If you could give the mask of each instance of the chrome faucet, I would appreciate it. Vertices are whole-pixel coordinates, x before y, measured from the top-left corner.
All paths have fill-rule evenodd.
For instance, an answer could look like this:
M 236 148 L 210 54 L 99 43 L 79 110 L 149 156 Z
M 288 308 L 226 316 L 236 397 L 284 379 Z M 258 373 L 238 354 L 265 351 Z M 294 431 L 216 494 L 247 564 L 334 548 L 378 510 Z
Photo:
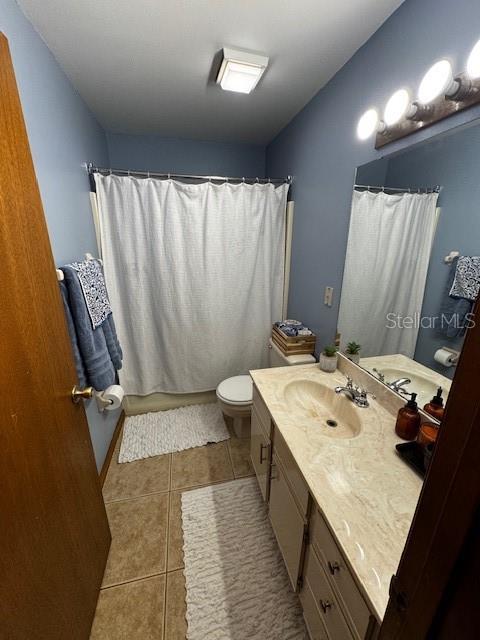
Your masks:
M 409 384 L 411 383 L 411 379 L 404 377 L 393 381 L 393 382 L 388 383 L 387 387 L 389 387 L 396 392 L 404 395 L 408 395 L 409 393 L 404 387 Z
M 352 400 L 355 405 L 362 408 L 367 408 L 369 404 L 367 396 L 370 392 L 365 389 L 360 389 L 356 384 L 355 386 L 351 377 L 347 376 L 347 384 L 344 386 L 339 386 L 335 387 L 335 393 L 339 394 L 343 393 Z M 374 398 L 376 397 L 372 394 L 370 394 Z
M 385 375 L 376 368 L 373 368 L 373 371 L 376 375 L 380 382 L 385 383 Z

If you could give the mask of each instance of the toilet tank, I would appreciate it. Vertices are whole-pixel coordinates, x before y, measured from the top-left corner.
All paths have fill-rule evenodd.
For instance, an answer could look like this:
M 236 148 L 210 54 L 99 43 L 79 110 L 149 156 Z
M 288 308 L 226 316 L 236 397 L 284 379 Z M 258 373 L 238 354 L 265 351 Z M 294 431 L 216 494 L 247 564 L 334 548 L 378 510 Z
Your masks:
M 316 360 L 312 354 L 303 354 L 299 355 L 285 356 L 275 344 L 271 338 L 269 340 L 269 366 L 271 367 L 288 366 L 304 364 L 313 364 Z

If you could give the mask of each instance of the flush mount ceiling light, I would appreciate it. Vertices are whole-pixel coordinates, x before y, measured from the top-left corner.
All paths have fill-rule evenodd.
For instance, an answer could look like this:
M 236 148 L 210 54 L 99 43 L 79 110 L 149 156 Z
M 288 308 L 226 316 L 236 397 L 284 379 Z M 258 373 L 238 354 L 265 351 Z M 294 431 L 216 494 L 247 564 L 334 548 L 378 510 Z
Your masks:
M 427 72 L 421 81 L 418 92 L 418 99 L 421 104 L 425 105 L 434 101 L 439 97 L 443 95 L 452 96 L 456 93 L 459 87 L 459 83 L 454 79 L 451 65 L 448 60 L 442 59 L 434 64 Z
M 357 135 L 360 140 L 365 140 L 371 136 L 377 129 L 379 117 L 376 109 L 372 108 L 364 113 L 361 117 L 358 122 L 357 129 Z
M 406 115 L 409 110 L 410 104 L 410 97 L 409 92 L 405 89 L 400 89 L 393 94 L 388 101 L 385 107 L 384 114 L 384 121 L 387 126 L 392 126 L 396 124 Z
M 474 80 L 480 78 L 480 39 L 475 45 L 472 50 L 469 56 L 467 63 L 466 71 L 470 79 Z
M 243 93 L 248 94 L 256 87 L 268 64 L 268 57 L 248 52 L 224 47 L 223 50 L 223 59 L 217 77 L 217 82 L 223 90 Z

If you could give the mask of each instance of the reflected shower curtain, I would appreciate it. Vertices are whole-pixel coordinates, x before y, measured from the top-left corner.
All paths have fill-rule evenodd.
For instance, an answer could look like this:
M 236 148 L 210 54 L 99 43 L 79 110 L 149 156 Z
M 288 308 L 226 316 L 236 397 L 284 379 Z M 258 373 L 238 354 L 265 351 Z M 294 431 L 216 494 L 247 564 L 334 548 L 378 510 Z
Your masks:
M 155 392 L 184 393 L 214 389 L 221 380 L 268 364 L 267 345 L 272 323 L 281 317 L 283 292 L 287 185 L 214 183 L 188 184 L 171 180 L 95 175 L 99 212 L 102 253 L 106 280 L 120 340 L 124 353 L 124 366 L 120 373 L 120 381 L 127 394 L 146 395 Z
M 421 311 L 430 256 L 436 224 L 436 206 L 438 194 L 423 194 L 403 193 L 394 195 L 354 190 L 353 197 L 346 260 L 343 281 L 338 326 L 343 346 L 352 339 L 362 344 L 362 357 L 400 353 L 413 359 L 418 333 L 418 326 L 407 329 L 401 327 L 396 315 L 405 318 L 415 318 Z

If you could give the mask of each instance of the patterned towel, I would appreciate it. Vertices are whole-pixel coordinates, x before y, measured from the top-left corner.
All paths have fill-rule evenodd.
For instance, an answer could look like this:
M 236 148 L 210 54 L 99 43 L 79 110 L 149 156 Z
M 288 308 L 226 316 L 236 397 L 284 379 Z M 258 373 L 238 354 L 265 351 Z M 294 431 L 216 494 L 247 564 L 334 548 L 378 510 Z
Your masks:
M 94 329 L 100 326 L 112 312 L 109 301 L 101 265 L 97 260 L 89 260 L 79 262 L 75 262 L 70 265 L 77 273 L 81 286 L 90 318 Z
M 470 257 L 462 256 L 458 258 L 456 266 L 455 275 L 449 295 L 455 298 L 462 298 L 474 302 L 478 296 L 480 288 L 480 257 Z

